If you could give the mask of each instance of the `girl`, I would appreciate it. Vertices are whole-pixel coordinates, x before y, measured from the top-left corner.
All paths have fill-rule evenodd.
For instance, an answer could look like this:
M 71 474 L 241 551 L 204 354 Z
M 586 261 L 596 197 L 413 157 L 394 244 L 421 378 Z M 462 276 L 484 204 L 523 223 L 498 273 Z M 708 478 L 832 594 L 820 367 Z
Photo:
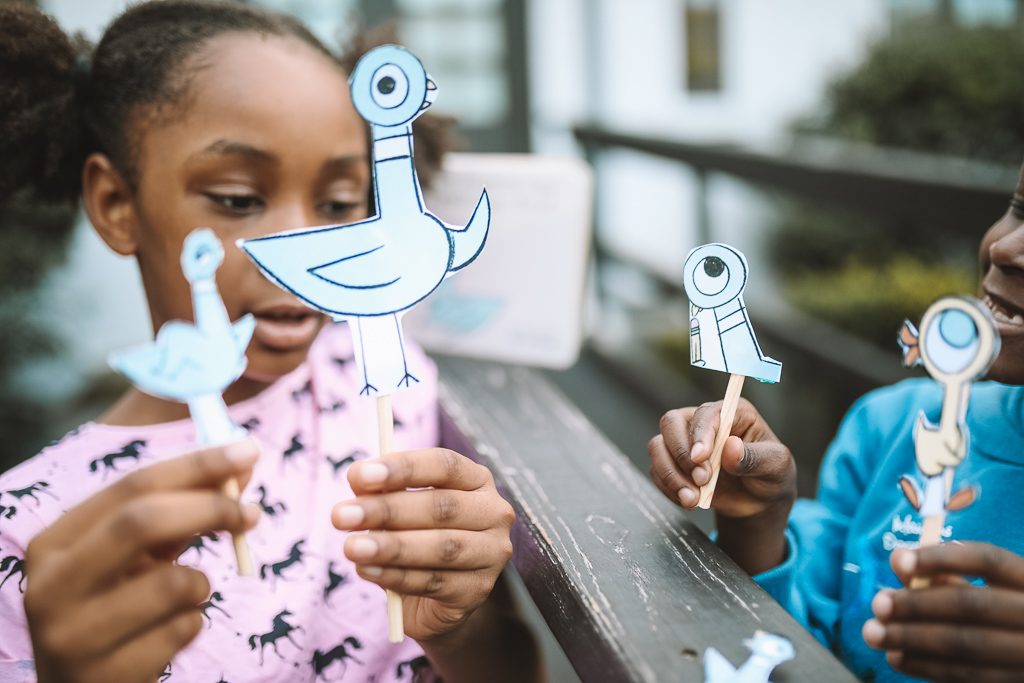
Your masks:
M 511 553 L 512 509 L 497 493 L 488 470 L 439 447 L 436 376 L 395 397 L 396 447 L 409 450 L 363 461 L 377 446 L 373 402 L 359 400 L 347 329 L 331 326 L 263 278 L 233 243 L 281 229 L 357 220 L 367 215 L 370 169 L 365 126 L 350 103 L 346 74 L 332 54 L 293 19 L 240 5 L 194 0 L 136 4 L 113 22 L 91 54 L 73 45 L 51 20 L 31 9 L 0 8 L 0 159 L 0 197 L 26 184 L 48 198 L 81 198 L 90 221 L 112 250 L 137 257 L 154 328 L 171 319 L 191 318 L 190 292 L 177 264 L 183 239 L 194 227 L 212 226 L 228 251 L 217 277 L 232 320 L 251 312 L 258 320 L 246 373 L 226 394 L 232 417 L 255 437 L 223 448 L 194 452 L 194 431 L 183 406 L 130 390 L 103 415 L 0 478 L 6 511 L 0 517 L 0 679 L 7 681 L 171 681 L 408 680 L 434 672 L 448 680 L 534 680 L 539 667 L 532 640 L 496 582 Z M 403 593 L 406 642 L 393 646 L 386 642 L 384 593 L 370 583 Z M 248 532 L 259 577 L 237 578 L 226 532 Z M 237 475 L 260 502 L 242 505 L 219 493 L 222 482 Z
M 795 501 L 795 460 L 750 403 L 742 402 L 723 453 L 721 478 L 713 501 L 718 529 L 717 544 L 864 680 L 905 681 L 911 676 L 937 681 L 1021 681 L 1024 662 L 1024 533 L 1019 522 L 1024 470 L 1024 169 L 1009 211 L 980 240 L 981 295 L 996 319 L 1003 346 L 985 381 L 973 389 L 967 418 L 972 451 L 956 472 L 957 480 L 979 487 L 982 496 L 966 511 L 950 513 L 945 534 L 959 541 L 913 551 L 920 533 L 919 517 L 898 488 L 899 476 L 916 472 L 912 430 L 920 410 L 937 423 L 943 390 L 931 379 L 913 379 L 867 394 L 847 414 L 823 461 L 817 499 Z M 668 412 L 661 420 L 660 432 L 649 444 L 652 478 L 666 496 L 687 509 L 697 505 L 697 489 L 710 480 L 706 464 L 717 432 L 721 402 Z M 935 578 L 930 589 L 903 589 L 916 576 Z M 986 586 L 968 584 L 964 577 L 981 577 Z

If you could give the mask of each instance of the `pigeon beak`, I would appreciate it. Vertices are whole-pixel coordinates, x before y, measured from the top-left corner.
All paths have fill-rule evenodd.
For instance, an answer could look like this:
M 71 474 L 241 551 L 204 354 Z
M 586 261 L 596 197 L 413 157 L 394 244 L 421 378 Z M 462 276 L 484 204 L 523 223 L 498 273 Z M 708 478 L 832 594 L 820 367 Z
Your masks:
M 421 106 L 421 110 L 424 110 L 430 107 L 436 99 L 438 91 L 437 85 L 428 75 L 426 85 L 426 94 L 423 105 Z

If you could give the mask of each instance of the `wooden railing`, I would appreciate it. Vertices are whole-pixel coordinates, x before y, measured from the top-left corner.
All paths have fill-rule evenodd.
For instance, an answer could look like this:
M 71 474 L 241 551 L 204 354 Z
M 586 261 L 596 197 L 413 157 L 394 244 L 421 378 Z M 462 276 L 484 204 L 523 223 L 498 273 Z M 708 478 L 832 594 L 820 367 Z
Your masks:
M 707 646 L 714 646 L 739 665 L 750 656 L 740 642 L 759 629 L 781 634 L 794 642 L 798 656 L 773 674 L 776 683 L 804 681 L 855 681 L 850 673 L 653 487 L 622 453 L 615 449 L 573 404 L 538 371 L 484 362 L 441 358 L 439 362 L 442 380 L 441 399 L 445 411 L 444 442 L 490 467 L 502 493 L 516 509 L 513 565 L 582 681 L 704 681 L 701 658 Z

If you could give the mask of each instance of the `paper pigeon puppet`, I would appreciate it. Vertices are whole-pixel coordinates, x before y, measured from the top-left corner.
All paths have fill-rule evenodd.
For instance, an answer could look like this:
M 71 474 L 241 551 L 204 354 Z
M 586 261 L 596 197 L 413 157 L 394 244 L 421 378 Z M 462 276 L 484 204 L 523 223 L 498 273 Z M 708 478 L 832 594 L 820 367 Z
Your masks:
M 710 646 L 706 651 L 704 657 L 705 683 L 768 683 L 771 672 L 779 665 L 794 658 L 795 650 L 791 642 L 780 636 L 758 630 L 752 638 L 744 640 L 743 643 L 752 653 L 749 659 L 740 667 L 736 668 L 718 651 Z
M 780 381 L 782 366 L 780 362 L 765 356 L 758 345 L 742 296 L 747 282 L 748 268 L 746 260 L 741 252 L 725 244 L 709 243 L 691 250 L 684 264 L 684 288 L 690 303 L 691 327 L 690 333 L 691 365 L 754 378 L 763 382 L 776 383 Z
M 220 445 L 244 437 L 246 432 L 231 421 L 222 396 L 224 390 L 240 377 L 247 364 L 245 352 L 255 327 L 255 319 L 250 314 L 231 324 L 216 285 L 215 274 L 224 257 L 223 246 L 210 229 L 198 229 L 186 236 L 181 257 L 182 270 L 191 287 L 195 324 L 174 320 L 162 325 L 154 342 L 111 354 L 108 360 L 111 367 L 128 378 L 142 391 L 161 398 L 187 403 L 196 428 L 198 443 L 205 445 Z
M 924 518 L 921 545 L 939 543 L 946 512 L 967 507 L 976 497 L 975 489 L 968 487 L 952 495 L 953 473 L 969 452 L 969 435 L 965 422 L 971 384 L 985 374 L 1000 352 L 1000 340 L 994 320 L 988 309 L 976 299 L 965 297 L 943 297 L 930 306 L 922 319 L 920 332 L 906 320 L 898 338 L 907 367 L 923 365 L 933 379 L 944 388 L 939 424 L 934 424 L 922 412 L 918 415 L 914 433 L 916 463 L 924 482 L 922 487 L 908 475 L 901 478 L 900 487 L 910 503 Z
M 490 202 L 484 189 L 466 227 L 447 225 L 426 209 L 413 162 L 412 122 L 433 102 L 437 89 L 417 57 L 400 46 L 386 45 L 371 50 L 359 60 L 350 78 L 351 97 L 358 112 L 370 125 L 373 148 L 373 174 L 376 216 L 356 223 L 295 230 L 243 242 L 239 244 L 269 278 L 313 308 L 350 323 L 357 362 L 364 381 L 363 395 L 384 395 L 418 380 L 407 360 L 400 316 L 435 290 L 444 279 L 468 264 L 482 251 L 490 221 Z

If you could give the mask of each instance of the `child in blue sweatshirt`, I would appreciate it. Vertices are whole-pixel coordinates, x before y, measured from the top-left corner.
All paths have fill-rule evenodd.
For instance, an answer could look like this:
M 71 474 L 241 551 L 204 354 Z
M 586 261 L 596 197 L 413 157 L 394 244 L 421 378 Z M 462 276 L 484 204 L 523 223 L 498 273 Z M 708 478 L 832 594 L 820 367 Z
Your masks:
M 967 417 L 971 452 L 956 472 L 957 487 L 970 483 L 982 492 L 975 504 L 947 516 L 941 545 L 916 550 L 921 519 L 897 486 L 901 475 L 916 473 L 913 428 L 919 410 L 938 423 L 942 387 L 928 379 L 911 379 L 867 394 L 848 412 L 824 459 L 817 498 L 796 500 L 796 466 L 791 455 L 750 403 L 742 400 L 722 457 L 722 471 L 713 502 L 718 530 L 717 543 L 860 678 L 880 683 L 921 678 L 933 681 L 1024 681 L 1024 494 L 1024 168 L 1009 211 L 982 237 L 980 297 L 996 319 L 1003 347 L 987 378 L 972 391 Z M 721 402 L 667 412 L 649 445 L 652 479 L 669 499 L 687 509 L 696 506 L 699 488 L 710 480 L 706 464 L 717 432 Z M 931 588 L 908 590 L 910 579 L 919 576 L 932 578 Z

